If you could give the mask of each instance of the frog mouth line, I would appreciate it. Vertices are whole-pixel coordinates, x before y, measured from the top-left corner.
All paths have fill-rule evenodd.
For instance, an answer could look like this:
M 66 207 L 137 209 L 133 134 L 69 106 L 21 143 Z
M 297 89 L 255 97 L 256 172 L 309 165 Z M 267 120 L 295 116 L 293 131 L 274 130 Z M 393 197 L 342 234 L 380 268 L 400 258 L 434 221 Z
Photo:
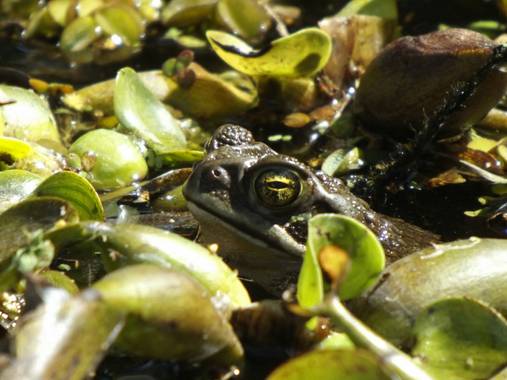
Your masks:
M 302 258 L 304 251 L 304 247 L 298 243 L 291 244 L 289 243 L 285 246 L 276 241 L 274 241 L 268 237 L 263 236 L 249 228 L 245 225 L 240 223 L 234 222 L 234 224 L 222 215 L 216 213 L 206 207 L 191 200 L 187 200 L 187 205 L 192 213 L 194 213 L 193 209 L 202 213 L 205 213 L 210 215 L 228 228 L 236 233 L 243 238 L 252 242 L 259 247 L 266 246 L 271 249 L 281 252 L 293 257 Z

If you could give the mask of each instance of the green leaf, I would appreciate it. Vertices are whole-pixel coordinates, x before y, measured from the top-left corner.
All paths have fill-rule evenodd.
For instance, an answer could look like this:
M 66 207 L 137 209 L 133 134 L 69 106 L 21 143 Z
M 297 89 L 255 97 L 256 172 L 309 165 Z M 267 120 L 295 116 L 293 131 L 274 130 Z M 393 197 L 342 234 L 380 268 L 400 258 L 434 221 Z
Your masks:
M 67 171 L 63 171 L 55 174 L 45 180 L 35 190 L 34 194 L 40 196 L 52 196 L 61 198 L 69 202 L 75 209 L 78 212 L 80 220 L 84 221 L 89 220 L 97 220 L 102 221 L 104 218 L 104 212 L 102 204 L 98 195 L 92 185 L 86 179 L 75 173 Z
M 362 153 L 359 148 L 355 147 L 347 152 L 343 149 L 339 149 L 330 154 L 325 160 L 322 165 L 322 171 L 329 176 L 338 176 L 346 173 L 353 170 L 359 169 L 364 163 L 362 159 Z
M 507 316 L 507 268 L 506 263 L 507 241 L 500 239 L 481 239 L 474 237 L 469 239 L 435 245 L 406 257 L 390 265 L 384 273 L 384 280 L 353 308 L 354 313 L 368 325 L 391 342 L 401 345 L 410 339 L 413 322 L 422 310 L 437 300 L 449 297 L 470 297 L 487 303 Z
M 307 247 L 304 257 L 302 266 L 299 274 L 297 286 L 297 300 L 300 305 L 305 308 L 310 308 L 320 303 L 324 298 L 324 285 L 322 273 L 316 255 Z
M 0 172 L 0 212 L 2 212 L 26 198 L 32 193 L 42 180 L 40 176 L 24 170 L 15 170 L 8 170 Z
M 50 235 L 49 239 L 55 244 L 57 251 L 84 241 L 88 241 L 92 238 L 97 238 L 97 251 L 104 252 L 103 258 L 109 270 L 138 263 L 148 263 L 170 268 L 175 268 L 192 276 L 208 290 L 211 295 L 221 299 L 224 309 L 229 310 L 237 307 L 246 306 L 251 303 L 249 295 L 234 271 L 225 264 L 220 257 L 212 253 L 202 246 L 173 233 L 144 225 L 130 224 L 109 225 L 104 223 L 85 223 L 61 229 Z M 109 256 L 110 251 L 119 252 L 119 256 Z
M 56 122 L 47 102 L 34 92 L 23 88 L 5 85 L 0 85 L 0 102 L 8 103 L 0 106 L 0 121 L 3 117 L 5 124 L 5 128 L 3 134 L 7 137 L 12 137 L 23 140 L 36 142 L 44 140 L 48 140 L 60 144 L 60 138 Z
M 257 76 L 286 77 L 295 77 L 312 76 L 323 68 L 331 55 L 332 40 L 327 33 L 317 28 L 306 28 L 288 36 L 273 41 L 267 49 L 255 50 L 245 42 L 230 34 L 212 30 L 207 31 L 206 35 L 214 51 L 228 64 L 235 69 L 248 75 Z
M 187 115 L 207 120 L 208 119 L 221 118 L 239 115 L 256 106 L 258 98 L 257 90 L 254 84 L 249 81 L 245 81 L 238 86 L 233 80 L 229 80 L 223 75 L 217 75 L 209 72 L 199 65 L 195 63 L 191 63 L 188 67 L 194 74 L 195 78 L 191 86 L 187 88 L 176 84 L 168 96 L 167 102 L 183 112 Z M 238 81 L 245 78 L 236 78 Z M 206 99 L 205 103 L 202 99 Z
M 209 16 L 210 16 L 218 0 L 171 0 L 167 6 L 162 10 L 162 21 L 167 24 L 178 26 L 189 26 L 198 24 Z
M 115 35 L 121 37 L 122 43 L 131 46 L 139 44 L 141 37 L 144 32 L 143 20 L 136 10 L 126 5 L 119 4 L 105 7 L 97 11 L 94 16 L 97 23 L 107 34 L 111 36 Z
M 34 152 L 31 145 L 21 140 L 14 138 L 5 137 L 1 136 L 0 139 L 0 154 L 8 156 L 14 160 L 19 160 L 25 158 L 29 156 Z
M 90 15 L 85 17 L 80 17 L 72 21 L 64 30 L 61 35 L 60 42 L 60 47 L 65 53 L 70 54 L 80 52 L 87 48 L 96 40 L 101 36 L 95 20 Z
M 341 11 L 336 15 L 345 17 L 352 16 L 358 14 L 366 15 L 375 16 L 385 19 L 392 20 L 398 20 L 398 14 L 396 2 L 395 0 L 351 0 Z
M 51 289 L 43 292 L 44 303 L 32 312 L 27 314 L 19 325 L 15 335 L 16 358 L 11 365 L 2 371 L 1 379 L 32 379 L 75 380 L 87 378 L 94 370 L 120 331 L 123 324 L 124 315 L 113 310 L 102 301 L 96 291 L 88 290 L 75 297 L 71 297 L 62 289 Z
M 439 301 L 427 307 L 418 317 L 413 330 L 416 338 L 416 344 L 412 350 L 412 354 L 419 359 L 423 367 L 432 375 L 435 380 L 464 380 L 487 379 L 499 369 L 507 365 L 507 321 L 498 312 L 482 303 L 467 298 L 453 298 Z
M 256 0 L 219 0 L 216 13 L 221 22 L 225 24 L 233 33 L 242 37 L 248 40 L 257 39 L 263 35 L 269 29 L 271 22 L 271 18 L 261 4 Z
M 373 232 L 353 218 L 337 214 L 320 214 L 310 219 L 308 226 L 307 252 L 305 256 L 305 260 L 307 267 L 302 269 L 302 274 L 298 285 L 303 285 L 303 289 L 298 295 L 305 306 L 313 306 L 312 301 L 322 300 L 321 289 L 322 278 L 317 274 L 315 266 L 323 249 L 330 246 L 335 246 L 347 253 L 349 262 L 349 266 L 344 278 L 340 283 L 339 294 L 341 299 L 347 300 L 358 296 L 377 282 L 385 264 L 385 257 L 383 248 Z M 316 291 L 316 295 L 311 295 L 312 288 Z
M 60 288 L 66 291 L 71 295 L 75 295 L 79 293 L 79 289 L 74 280 L 66 275 L 66 274 L 60 271 L 56 270 L 46 270 L 37 274 L 42 277 L 46 281 L 54 287 Z
M 26 200 L 10 208 L 0 215 L 0 268 L 4 268 L 11 260 L 15 255 L 29 245 L 34 240 L 34 235 L 41 231 L 46 232 L 60 225 L 78 223 L 78 215 L 71 205 L 59 198 L 43 197 Z M 0 288 L 4 290 L 4 277 L 0 283 Z M 0 271 L 0 278 L 5 274 Z
M 243 354 L 242 347 L 225 317 L 216 310 L 209 295 L 203 287 L 186 273 L 179 271 L 175 268 L 168 268 L 147 264 L 128 266 L 110 273 L 92 286 L 100 292 L 105 302 L 119 312 L 128 314 L 127 322 L 117 342 L 122 348 L 135 355 L 166 360 L 178 360 L 197 361 L 217 356 L 227 364 L 236 363 Z
M 198 150 L 185 149 L 180 151 L 176 150 L 170 153 L 164 154 L 156 157 L 159 159 L 163 165 L 173 166 L 186 164 L 190 164 L 194 163 L 203 159 L 205 154 L 204 151 Z
M 327 380 L 337 380 L 341 379 L 354 380 L 388 380 L 389 378 L 382 370 L 382 364 L 372 354 L 367 351 L 361 350 L 324 350 L 320 351 L 314 351 L 300 356 L 287 362 L 275 370 L 266 380 L 306 380 L 310 379 Z
M 148 171 L 147 165 L 137 146 L 125 135 L 112 130 L 102 129 L 97 129 L 89 132 L 78 138 L 71 146 L 69 151 L 80 158 L 82 168 L 86 171 L 87 177 L 96 189 L 112 189 L 122 187 L 128 185 L 133 182 L 141 180 L 145 177 Z
M 178 122 L 169 112 L 166 108 L 143 83 L 135 71 L 130 68 L 123 68 L 118 73 L 114 93 L 114 105 L 115 113 L 122 125 L 131 130 L 145 140 L 148 146 L 158 154 L 170 153 L 171 151 L 184 149 L 186 146 L 186 138 Z

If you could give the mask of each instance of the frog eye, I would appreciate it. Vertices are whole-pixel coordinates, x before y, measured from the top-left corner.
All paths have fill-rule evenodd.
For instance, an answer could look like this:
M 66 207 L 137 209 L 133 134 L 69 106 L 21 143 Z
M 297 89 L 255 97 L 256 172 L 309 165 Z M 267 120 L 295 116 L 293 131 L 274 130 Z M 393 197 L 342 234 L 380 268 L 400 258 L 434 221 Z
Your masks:
M 288 206 L 296 200 L 300 194 L 302 189 L 301 180 L 299 176 L 296 172 L 283 168 L 280 169 L 272 168 L 262 172 L 255 178 L 254 185 L 255 194 L 260 201 L 269 207 L 281 207 Z

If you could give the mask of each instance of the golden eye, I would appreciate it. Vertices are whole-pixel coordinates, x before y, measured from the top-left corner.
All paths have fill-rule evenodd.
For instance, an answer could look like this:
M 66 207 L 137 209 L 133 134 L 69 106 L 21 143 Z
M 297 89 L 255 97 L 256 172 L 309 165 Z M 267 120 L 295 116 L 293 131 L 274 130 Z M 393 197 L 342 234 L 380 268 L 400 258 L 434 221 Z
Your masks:
M 256 195 L 261 201 L 261 202 L 270 207 L 283 207 L 289 205 L 297 199 L 301 191 L 301 181 L 299 176 L 293 171 L 285 169 L 276 169 L 272 168 L 263 172 L 256 177 L 254 185 Z

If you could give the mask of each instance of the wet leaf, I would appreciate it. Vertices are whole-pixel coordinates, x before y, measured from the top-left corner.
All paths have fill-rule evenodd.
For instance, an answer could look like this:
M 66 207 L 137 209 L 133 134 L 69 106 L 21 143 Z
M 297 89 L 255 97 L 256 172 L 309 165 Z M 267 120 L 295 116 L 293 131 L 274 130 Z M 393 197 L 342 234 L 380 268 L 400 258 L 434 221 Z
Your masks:
M 507 241 L 498 239 L 487 239 L 471 238 L 450 243 L 435 245 L 406 257 L 394 263 L 387 268 L 382 281 L 373 292 L 357 302 L 353 308 L 356 314 L 381 335 L 398 345 L 405 343 L 409 338 L 412 324 L 417 315 L 426 307 L 437 300 L 448 297 L 468 297 L 483 301 L 503 313 L 507 313 L 507 278 L 506 274 L 507 262 Z
M 101 129 L 96 129 L 83 135 L 74 142 L 69 150 L 80 158 L 82 168 L 87 172 L 87 177 L 96 189 L 112 189 L 122 187 L 128 185 L 132 182 L 142 180 L 146 175 L 148 170 L 146 162 L 136 146 L 127 136 L 111 130 Z
M 8 137 L 12 137 L 24 140 L 36 142 L 43 140 L 47 140 L 55 142 L 59 145 L 60 139 L 56 122 L 48 105 L 44 100 L 32 91 L 17 87 L 5 85 L 0 85 L 0 99 L 10 100 L 9 104 L 0 105 L 0 111 L 5 122 L 4 136 Z
M 413 330 L 417 342 L 412 351 L 412 355 L 419 359 L 423 367 L 437 380 L 465 380 L 488 379 L 500 368 L 507 365 L 507 321 L 498 312 L 482 303 L 464 298 L 454 298 L 436 302 L 429 306 L 418 316 Z
M 5 380 L 17 379 L 30 380 L 79 380 L 87 378 L 93 372 L 107 350 L 118 334 L 122 327 L 123 316 L 101 302 L 97 291 L 89 290 L 76 297 L 70 297 L 64 290 L 56 289 L 47 289 L 44 295 L 44 303 L 33 312 L 27 315 L 16 333 L 15 338 L 16 359 L 11 366 L 3 371 L 0 379 Z
M 389 379 L 382 370 L 380 361 L 367 351 L 359 350 L 354 351 L 348 350 L 322 350 L 308 353 L 291 360 L 278 368 L 269 376 L 267 380 L 305 380 L 309 379 L 330 380 L 337 380 L 341 379 L 354 380 L 385 380 Z
M 9 154 L 18 155 L 11 157 L 15 159 L 12 168 L 29 171 L 42 177 L 47 177 L 54 173 L 62 170 L 68 166 L 65 159 L 61 154 L 54 150 L 32 142 L 28 143 L 21 140 L 10 139 L 0 137 L 0 149 L 7 145 Z
M 235 69 L 248 75 L 257 76 L 288 77 L 295 77 L 312 76 L 322 69 L 329 59 L 331 52 L 331 40 L 328 34 L 317 28 L 307 28 L 285 37 L 275 40 L 264 50 L 255 50 L 243 41 L 232 35 L 218 31 L 208 30 L 206 35 L 214 51 L 228 64 Z
M 354 219 L 339 214 L 321 214 L 309 219 L 307 249 L 303 264 L 303 268 L 298 283 L 298 300 L 302 306 L 307 307 L 315 306 L 322 298 L 322 290 L 323 286 L 318 284 L 322 281 L 322 273 L 317 273 L 316 262 L 321 251 L 329 246 L 336 246 L 347 253 L 349 257 L 349 267 L 346 275 L 340 284 L 339 289 L 340 298 L 346 300 L 356 297 L 377 282 L 385 264 L 385 258 L 383 248 L 374 234 L 366 227 Z
M 162 103 L 145 86 L 135 71 L 129 68 L 124 68 L 118 72 L 114 93 L 114 105 L 115 113 L 122 125 L 126 127 L 143 138 L 150 147 L 158 154 L 169 153 L 174 150 L 180 150 L 186 147 L 186 139 L 177 120 L 173 117 Z
M 219 360 L 229 364 L 237 362 L 243 354 L 242 347 L 224 317 L 216 311 L 205 288 L 186 274 L 172 269 L 146 264 L 125 267 L 113 272 L 94 284 L 94 288 L 100 292 L 105 302 L 118 311 L 128 314 L 127 323 L 118 341 L 120 347 L 138 356 L 173 360 L 198 361 L 217 355 Z
M 110 269 L 126 266 L 137 263 L 149 263 L 169 268 L 175 268 L 190 275 L 203 285 L 218 302 L 222 302 L 225 310 L 250 304 L 250 297 L 234 271 L 229 268 L 220 258 L 203 247 L 174 233 L 147 226 L 132 224 L 111 225 L 98 223 L 83 223 L 65 230 L 57 231 L 49 237 L 58 249 L 93 238 L 99 237 L 97 242 L 104 253 L 103 257 Z M 118 255 L 110 254 L 117 251 Z
M 70 171 L 64 171 L 55 174 L 43 181 L 36 189 L 34 194 L 40 196 L 49 196 L 62 198 L 70 203 L 78 213 L 81 221 L 92 220 L 98 220 L 100 221 L 104 219 L 104 212 L 102 204 L 98 195 L 92 185 L 84 178 Z
M 8 170 L 0 172 L 0 213 L 24 199 L 28 197 L 32 193 L 42 180 L 43 179 L 39 176 L 23 170 Z

